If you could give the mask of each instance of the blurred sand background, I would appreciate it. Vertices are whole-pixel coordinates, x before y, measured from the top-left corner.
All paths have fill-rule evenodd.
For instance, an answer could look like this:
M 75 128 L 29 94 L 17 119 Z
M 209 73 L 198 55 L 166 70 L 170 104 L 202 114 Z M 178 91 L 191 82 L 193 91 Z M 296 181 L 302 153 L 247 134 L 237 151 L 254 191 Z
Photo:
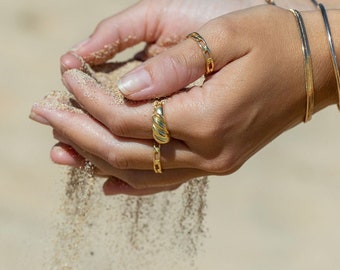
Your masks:
M 340 124 L 340 115 L 334 106 L 315 116 L 311 122 L 284 134 L 250 160 L 236 173 L 228 177 L 212 177 L 208 199 L 208 215 L 207 220 L 210 231 L 205 247 L 206 252 L 199 259 L 199 269 L 213 270 L 226 269 L 241 270 L 292 269 L 339 269 L 340 265 Z M 87 37 L 99 21 L 136 1 L 128 0 L 105 0 L 90 2 L 75 0 L 48 1 L 44 0 L 26 0 L 18 1 L 0 0 L 1 63 L 0 68 L 0 131 L 1 144 L 0 159 L 0 270 L 43 269 L 44 253 L 51 243 L 48 238 L 54 218 L 55 210 L 59 205 L 59 194 L 62 187 L 59 183 L 64 174 L 64 169 L 53 164 L 49 158 L 49 149 L 54 142 L 49 128 L 38 125 L 28 119 L 31 105 L 51 90 L 62 88 L 59 73 L 59 56 L 74 44 Z M 118 57 L 125 59 L 131 52 Z

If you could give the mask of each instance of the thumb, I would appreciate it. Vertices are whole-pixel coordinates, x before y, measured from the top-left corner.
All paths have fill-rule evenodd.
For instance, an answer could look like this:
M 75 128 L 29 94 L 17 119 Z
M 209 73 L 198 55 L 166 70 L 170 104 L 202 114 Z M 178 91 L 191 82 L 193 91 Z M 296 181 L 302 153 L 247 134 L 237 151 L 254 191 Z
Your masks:
M 177 45 L 162 53 L 148 60 L 133 70 L 123 76 L 119 81 L 117 86 L 125 97 L 132 100 L 153 99 L 168 96 L 182 89 L 199 78 L 206 73 L 207 59 L 212 57 L 214 64 L 214 71 L 218 71 L 226 64 L 239 55 L 242 54 L 240 46 L 237 47 L 234 38 L 229 38 L 228 27 L 223 26 L 224 22 L 222 17 L 209 22 L 198 31 L 200 36 L 204 38 L 204 41 L 200 42 L 191 38 L 187 38 Z M 207 54 L 202 47 L 207 45 L 211 53 Z
M 150 35 L 146 37 L 145 33 L 147 28 L 154 33 L 158 32 L 154 29 L 157 25 L 154 17 L 147 16 L 149 8 L 143 0 L 117 14 L 105 19 L 99 23 L 90 37 L 74 46 L 71 50 L 62 56 L 60 60 L 62 73 L 69 69 L 78 68 L 82 67 L 83 61 L 91 65 L 96 65 L 104 63 L 118 53 L 130 47 L 143 41 L 149 42 L 155 38 Z

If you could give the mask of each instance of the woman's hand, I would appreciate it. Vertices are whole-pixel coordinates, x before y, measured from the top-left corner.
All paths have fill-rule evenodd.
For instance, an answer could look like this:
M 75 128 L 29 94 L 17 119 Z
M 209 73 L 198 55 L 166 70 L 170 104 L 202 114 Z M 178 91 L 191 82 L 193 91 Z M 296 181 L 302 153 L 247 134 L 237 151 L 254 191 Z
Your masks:
M 144 59 L 154 56 L 183 40 L 188 33 L 195 31 L 210 20 L 217 17 L 231 12 L 258 5 L 264 5 L 266 0 L 212 0 L 208 1 L 202 0 L 142 0 L 131 7 L 115 15 L 104 20 L 98 24 L 95 30 L 88 39 L 78 43 L 72 50 L 61 57 L 61 68 L 62 72 L 69 69 L 81 67 L 81 61 L 76 55 L 80 56 L 88 63 L 92 65 L 103 63 L 110 59 L 117 53 L 125 49 L 141 42 L 146 42 L 146 47 L 143 55 L 138 55 Z M 307 10 L 314 9 L 312 2 L 307 0 L 277 0 L 276 4 L 285 8 L 295 8 L 299 10 Z M 323 0 L 324 4 L 331 8 L 339 6 L 336 0 Z
M 241 11 L 220 17 L 209 22 L 198 31 L 206 40 L 212 52 L 215 63 L 216 72 L 207 78 L 201 87 L 194 87 L 190 91 L 176 93 L 169 98 L 164 106 L 166 120 L 171 136 L 171 141 L 162 147 L 161 158 L 164 174 L 154 174 L 152 164 L 153 142 L 151 128 L 152 103 L 147 102 L 137 106 L 125 105 L 115 105 L 111 98 L 94 80 L 77 70 L 65 72 L 63 76 L 64 83 L 90 115 L 78 114 L 42 106 L 35 106 L 32 111 L 32 118 L 40 122 L 51 125 L 55 131 L 55 137 L 63 143 L 56 151 L 52 150 L 52 157 L 56 162 L 76 165 L 82 160 L 77 156 L 68 155 L 65 146 L 70 145 L 78 154 L 94 163 L 100 175 L 110 176 L 110 181 L 106 182 L 104 189 L 107 194 L 125 193 L 132 194 L 147 194 L 175 188 L 182 183 L 194 177 L 213 174 L 223 175 L 231 173 L 236 170 L 251 156 L 286 130 L 303 121 L 306 101 L 305 82 L 300 37 L 295 19 L 291 12 L 276 7 L 265 6 Z M 337 102 L 335 78 L 328 75 L 332 73 L 326 37 L 322 38 L 323 30 L 322 18 L 318 12 L 303 13 L 310 42 L 313 60 L 315 95 L 315 111 Z M 161 66 L 166 74 L 170 74 L 167 69 L 179 71 L 176 83 L 179 87 L 193 81 L 204 72 L 204 59 L 198 45 L 191 39 L 184 41 L 150 60 L 148 64 L 154 68 L 165 59 L 180 57 L 181 61 L 172 61 L 173 65 Z M 333 25 L 340 25 L 338 12 L 328 12 Z M 174 83 L 175 78 L 171 77 L 170 83 Z M 168 92 L 159 92 L 160 97 Z
M 125 49 L 141 42 L 146 42 L 145 56 L 148 58 L 159 53 L 183 40 L 187 34 L 198 29 L 204 24 L 210 20 L 221 15 L 237 10 L 260 4 L 264 4 L 264 0 L 246 0 L 242 1 L 236 0 L 212 0 L 208 1 L 202 0 L 143 0 L 131 7 L 117 14 L 102 21 L 96 28 L 94 32 L 89 38 L 75 46 L 73 50 L 61 57 L 61 68 L 62 72 L 72 68 L 81 68 L 81 62 L 74 54 L 81 56 L 86 62 L 92 65 L 103 63 L 110 59 L 117 53 Z

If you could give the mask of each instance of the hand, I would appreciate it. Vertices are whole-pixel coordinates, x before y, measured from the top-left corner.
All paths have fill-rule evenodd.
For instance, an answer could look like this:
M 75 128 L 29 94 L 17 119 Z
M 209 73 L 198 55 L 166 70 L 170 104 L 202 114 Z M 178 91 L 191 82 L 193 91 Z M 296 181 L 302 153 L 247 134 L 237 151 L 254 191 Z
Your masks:
M 265 0 L 230 0 L 226 1 L 222 0 L 213 0 L 209 1 L 199 0 L 142 0 L 133 6 L 117 14 L 102 21 L 96 28 L 93 34 L 86 40 L 78 43 L 72 50 L 61 57 L 61 70 L 63 72 L 69 69 L 81 67 L 81 62 L 77 55 L 82 57 L 88 64 L 101 64 L 112 58 L 115 54 L 125 49 L 141 42 L 146 42 L 147 46 L 144 52 L 144 59 L 155 55 L 176 44 L 183 39 L 187 34 L 196 30 L 210 20 L 217 17 L 228 13 L 257 5 L 261 5 L 265 4 Z M 312 2 L 307 0 L 291 0 L 285 1 L 277 0 L 276 4 L 285 8 L 295 8 L 299 10 L 305 10 L 314 9 Z M 339 6 L 336 0 L 323 0 L 324 4 L 331 8 L 335 8 Z
M 65 72 L 63 76 L 64 83 L 90 115 L 78 114 L 44 106 L 35 106 L 32 111 L 32 118 L 40 122 L 48 124 L 54 128 L 56 138 L 66 145 L 70 145 L 77 153 L 93 162 L 98 169 L 99 174 L 112 177 L 105 185 L 106 194 L 124 193 L 133 194 L 145 194 L 172 189 L 191 178 L 204 175 L 215 174 L 221 175 L 231 173 L 239 168 L 251 156 L 283 132 L 303 121 L 305 111 L 306 95 L 304 85 L 303 61 L 300 38 L 294 16 L 288 11 L 270 5 L 246 10 L 220 17 L 207 23 L 199 31 L 209 45 L 216 62 L 216 72 L 205 81 L 202 87 L 194 87 L 190 91 L 174 94 L 164 105 L 165 113 L 172 140 L 162 148 L 163 174 L 155 174 L 152 169 L 152 149 L 153 143 L 151 131 L 152 104 L 147 102 L 137 106 L 123 105 L 114 105 L 110 98 L 93 79 L 76 70 Z M 315 112 L 337 101 L 335 78 L 328 76 L 333 72 L 327 49 L 327 38 L 321 39 L 319 34 L 323 26 L 319 12 L 303 13 L 313 54 L 315 97 Z M 187 66 L 186 70 L 180 65 L 173 66 L 181 71 L 179 81 L 185 83 L 194 80 L 204 69 L 204 63 L 199 47 L 191 40 L 186 40 L 151 60 L 156 64 L 159 58 L 166 58 L 180 54 Z M 76 163 L 80 160 L 72 159 L 63 150 L 59 163 Z M 340 25 L 338 12 L 328 12 L 335 25 Z M 121 188 L 122 181 L 128 184 Z
M 235 0 L 213 0 L 209 1 L 201 0 L 145 0 L 139 2 L 130 8 L 102 21 L 96 28 L 90 38 L 76 45 L 74 49 L 61 57 L 61 68 L 62 72 L 72 68 L 80 68 L 81 64 L 78 58 L 74 54 L 81 56 L 88 64 L 101 64 L 112 58 L 115 54 L 125 49 L 141 42 L 147 42 L 145 53 L 147 57 L 153 56 L 183 40 L 188 33 L 196 30 L 211 19 L 230 12 L 255 5 L 264 4 L 264 0 L 247 0 L 243 1 Z

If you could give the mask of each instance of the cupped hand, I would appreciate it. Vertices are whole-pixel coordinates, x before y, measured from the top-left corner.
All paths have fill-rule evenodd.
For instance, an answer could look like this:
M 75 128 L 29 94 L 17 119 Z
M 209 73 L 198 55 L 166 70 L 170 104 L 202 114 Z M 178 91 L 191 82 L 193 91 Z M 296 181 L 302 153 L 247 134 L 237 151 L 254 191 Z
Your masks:
M 126 103 L 118 106 L 95 80 L 78 70 L 72 70 L 64 73 L 63 78 L 65 84 L 90 115 L 78 114 L 42 106 L 34 106 L 32 118 L 43 123 L 47 123 L 54 128 L 56 138 L 66 145 L 70 145 L 81 156 L 91 161 L 98 169 L 98 173 L 112 178 L 105 185 L 107 194 L 120 192 L 132 194 L 146 194 L 175 188 L 189 179 L 200 176 L 213 174 L 222 175 L 231 173 L 239 168 L 251 156 L 283 132 L 303 121 L 305 112 L 306 99 L 301 42 L 295 19 L 291 12 L 270 5 L 241 11 L 220 17 L 209 22 L 198 31 L 206 40 L 212 52 L 215 63 L 216 72 L 207 78 L 201 87 L 194 87 L 189 91 L 179 92 L 168 98 L 164 106 L 164 112 L 172 140 L 162 147 L 161 160 L 164 171 L 162 174 L 155 174 L 152 167 L 153 143 L 151 128 L 152 124 L 152 102 L 145 102 L 137 106 Z M 327 61 L 327 40 L 319 40 L 322 23 L 318 12 L 303 13 L 307 29 L 313 29 L 309 36 L 313 58 L 316 111 L 336 102 L 335 80 L 328 75 L 332 73 L 331 63 Z M 148 61 L 151 66 L 164 59 L 180 56 L 181 61 L 175 61 L 168 68 L 177 71 L 179 85 L 193 81 L 204 72 L 204 59 L 195 41 L 188 39 Z M 79 159 L 68 157 L 64 148 L 59 145 L 59 163 L 79 163 Z M 118 187 L 122 182 L 127 183 L 122 190 Z M 161 96 L 170 94 L 166 91 L 157 93 Z M 184 69 L 182 63 L 187 63 Z
M 131 7 L 115 15 L 104 20 L 98 24 L 93 34 L 87 39 L 76 45 L 72 50 L 61 57 L 61 68 L 62 72 L 69 69 L 81 67 L 81 60 L 75 56 L 75 54 L 82 57 L 89 64 L 94 65 L 103 63 L 110 59 L 117 53 L 125 49 L 141 42 L 145 42 L 147 44 L 145 52 L 147 58 L 159 53 L 183 40 L 187 34 L 199 28 L 211 19 L 230 12 L 256 5 L 263 4 L 264 0 L 244 0 L 246 1 L 232 0 L 227 1 L 221 0 L 213 0 L 209 1 L 201 0 L 144 0 L 137 3 Z

